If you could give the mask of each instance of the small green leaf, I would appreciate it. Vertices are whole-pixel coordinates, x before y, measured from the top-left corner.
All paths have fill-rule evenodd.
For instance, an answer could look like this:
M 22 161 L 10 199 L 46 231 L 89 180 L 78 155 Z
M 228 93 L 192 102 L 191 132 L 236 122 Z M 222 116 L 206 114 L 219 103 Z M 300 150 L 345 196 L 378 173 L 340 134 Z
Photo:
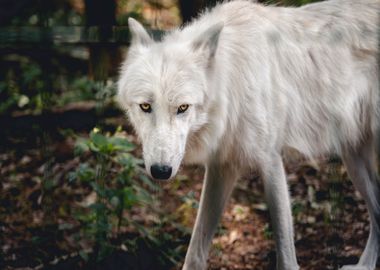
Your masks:
M 137 204 L 138 200 L 137 196 L 136 195 L 134 190 L 130 187 L 126 187 L 123 189 L 124 203 L 127 208 L 131 208 L 133 206 Z
M 103 146 L 107 145 L 108 141 L 107 143 L 107 138 L 103 135 L 99 133 L 96 133 L 92 132 L 91 134 L 90 132 L 90 137 L 94 144 L 98 146 Z
M 115 150 L 128 152 L 132 151 L 136 148 L 134 144 L 128 141 L 127 139 L 119 137 L 110 137 L 109 140 L 112 144 L 113 145 Z

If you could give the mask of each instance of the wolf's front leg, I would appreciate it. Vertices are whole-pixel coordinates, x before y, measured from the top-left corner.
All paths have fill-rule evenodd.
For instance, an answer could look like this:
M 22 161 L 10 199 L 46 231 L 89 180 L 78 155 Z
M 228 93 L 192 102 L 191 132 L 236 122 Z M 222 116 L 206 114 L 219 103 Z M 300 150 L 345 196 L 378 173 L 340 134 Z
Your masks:
M 206 174 L 201 195 L 200 204 L 189 247 L 186 256 L 183 270 L 202 270 L 206 269 L 209 250 L 213 236 L 215 232 L 221 216 L 236 181 L 239 176 L 238 169 L 228 164 L 213 163 L 207 165 Z
M 294 242 L 293 224 L 292 219 L 290 201 L 285 173 L 282 160 L 280 154 L 275 154 L 271 156 L 269 163 L 268 161 L 261 165 L 266 197 L 270 213 L 272 227 L 273 227 L 276 245 L 277 259 L 277 270 L 294 270 L 299 269 L 296 258 Z

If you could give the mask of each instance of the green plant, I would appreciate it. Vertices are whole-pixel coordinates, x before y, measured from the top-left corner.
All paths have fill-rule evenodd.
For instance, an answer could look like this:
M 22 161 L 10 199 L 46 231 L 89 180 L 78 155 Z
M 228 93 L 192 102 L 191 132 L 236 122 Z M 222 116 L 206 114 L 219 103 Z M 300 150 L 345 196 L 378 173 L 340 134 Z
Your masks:
M 94 241 L 93 255 L 97 260 L 101 260 L 111 252 L 115 248 L 111 242 L 112 235 L 117 236 L 123 226 L 131 228 L 140 236 L 154 240 L 154 236 L 141 224 L 127 217 L 128 213 L 136 206 L 147 205 L 152 205 L 152 196 L 149 190 L 158 190 L 158 188 L 149 178 L 145 176 L 140 165 L 142 161 L 134 156 L 131 152 L 135 149 L 135 145 L 128 141 L 123 132 L 119 129 L 113 134 L 101 134 L 98 129 L 94 129 L 90 134 L 88 139 L 78 138 L 75 149 L 75 154 L 82 156 L 87 155 L 87 162 L 81 164 L 76 171 L 69 174 L 69 182 L 77 181 L 89 185 L 96 198 L 95 201 L 86 206 L 76 217 L 81 222 L 83 230 L 86 236 Z M 132 251 L 134 243 L 133 239 L 129 239 L 125 244 L 129 245 L 127 248 Z M 86 258 L 87 255 L 82 253 L 82 257 Z

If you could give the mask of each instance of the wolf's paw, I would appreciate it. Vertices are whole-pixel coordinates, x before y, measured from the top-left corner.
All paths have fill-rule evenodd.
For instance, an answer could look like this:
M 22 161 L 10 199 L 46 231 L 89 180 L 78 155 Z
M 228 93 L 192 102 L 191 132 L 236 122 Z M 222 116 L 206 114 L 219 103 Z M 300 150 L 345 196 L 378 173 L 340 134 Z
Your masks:
M 373 269 L 372 269 L 366 266 L 358 265 L 346 265 L 342 267 L 341 266 L 340 270 L 375 270 Z

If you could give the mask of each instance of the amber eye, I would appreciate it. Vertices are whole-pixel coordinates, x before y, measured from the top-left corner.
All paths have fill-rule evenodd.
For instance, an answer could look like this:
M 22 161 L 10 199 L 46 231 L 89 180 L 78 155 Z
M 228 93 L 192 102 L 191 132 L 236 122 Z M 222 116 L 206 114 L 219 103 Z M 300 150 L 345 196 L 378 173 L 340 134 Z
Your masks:
M 152 111 L 151 106 L 149 103 L 144 103 L 139 105 L 142 110 L 147 113 L 150 113 Z
M 185 112 L 189 107 L 189 105 L 188 104 L 184 104 L 182 105 L 181 105 L 178 107 L 177 114 L 180 114 Z

